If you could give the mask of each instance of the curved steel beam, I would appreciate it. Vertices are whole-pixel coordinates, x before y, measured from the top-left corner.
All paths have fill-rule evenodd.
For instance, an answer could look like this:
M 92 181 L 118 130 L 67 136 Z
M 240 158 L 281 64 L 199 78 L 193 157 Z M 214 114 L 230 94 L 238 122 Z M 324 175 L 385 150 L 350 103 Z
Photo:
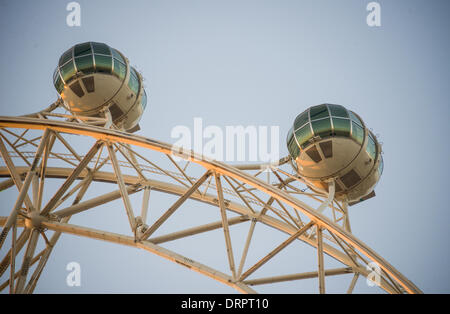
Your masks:
M 270 185 L 238 169 L 224 163 L 212 160 L 190 151 L 184 151 L 169 144 L 124 132 L 87 125 L 67 122 L 46 120 L 22 117 L 0 117 L 0 127 L 21 128 L 44 130 L 48 128 L 56 131 L 87 136 L 100 140 L 108 140 L 112 142 L 119 142 L 149 149 L 160 152 L 165 154 L 178 155 L 190 161 L 198 164 L 209 170 L 213 170 L 219 173 L 233 178 L 251 186 L 283 202 L 287 205 L 301 212 L 322 228 L 330 231 L 340 238 L 348 243 L 372 261 L 377 263 L 381 268 L 404 288 L 409 293 L 421 293 L 421 290 L 384 259 L 368 246 L 348 232 L 335 224 L 325 216 L 319 213 L 308 205 L 285 192 Z

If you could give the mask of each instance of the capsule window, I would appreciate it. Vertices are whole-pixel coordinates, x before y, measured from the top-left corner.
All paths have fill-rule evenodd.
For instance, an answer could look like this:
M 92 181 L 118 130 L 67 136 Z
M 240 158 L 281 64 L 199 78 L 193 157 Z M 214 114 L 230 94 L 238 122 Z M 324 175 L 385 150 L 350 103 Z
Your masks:
M 125 64 L 126 63 L 125 61 L 118 51 L 112 48 L 111 48 L 113 55 L 114 58 L 120 61 Z
M 315 106 L 311 108 L 310 109 L 310 115 L 311 121 L 314 120 L 324 118 L 329 116 L 329 113 L 326 105 L 324 104 L 322 105 Z
M 109 111 L 110 109 L 111 116 L 113 120 L 114 121 L 121 117 L 124 113 L 117 104 L 113 103 L 113 104 L 109 106 Z
M 369 132 L 367 147 L 366 146 L 366 150 L 368 154 L 372 159 L 373 160 L 375 160 L 376 154 L 376 144 L 373 138 Z
M 350 188 L 355 185 L 361 180 L 360 176 L 356 173 L 356 171 L 352 169 L 346 174 L 339 179 L 344 183 L 344 185 L 348 188 Z
M 332 130 L 331 126 L 331 122 L 329 118 L 328 119 L 324 119 L 320 120 L 312 121 L 312 126 L 314 133 L 315 136 L 320 136 L 321 138 L 325 138 L 331 136 Z
M 57 76 L 59 76 L 58 68 L 56 68 L 53 75 L 53 82 L 55 82 L 57 78 Z
M 137 95 L 139 91 L 139 82 L 138 77 L 134 68 L 131 68 L 129 80 L 128 85 L 131 90 Z
M 316 163 L 320 162 L 322 159 L 315 145 L 314 144 L 311 148 L 306 151 L 307 155 Z
M 334 134 L 338 136 L 346 136 L 346 137 L 350 135 L 351 129 L 350 120 L 348 119 L 337 118 L 333 117 L 332 119 L 334 128 Z
M 288 133 L 287 143 L 288 149 L 288 150 L 291 156 L 295 159 L 297 158 L 300 153 L 300 150 L 298 146 L 294 137 L 293 129 L 292 127 Z
M 74 51 L 74 57 L 87 55 L 92 53 L 91 46 L 90 42 L 86 42 L 75 46 Z
M 383 173 L 384 167 L 384 162 L 382 157 L 380 154 L 380 159 L 378 167 L 379 176 L 380 175 Z
M 92 44 L 94 51 L 95 54 L 111 55 L 111 52 L 109 46 L 103 43 L 99 43 L 93 42 Z
M 312 137 L 312 134 L 310 126 L 310 124 L 306 124 L 306 125 L 299 129 L 295 131 L 295 135 L 298 143 L 301 147 L 303 150 L 309 143 L 309 139 L 313 138 Z
M 319 143 L 319 145 L 325 158 L 331 158 L 333 156 L 332 147 L 332 142 L 331 140 L 329 141 Z
M 126 75 L 126 65 L 122 63 L 115 59 L 114 60 L 114 67 L 113 74 L 121 80 L 123 81 L 125 79 Z
M 97 55 L 95 55 L 95 63 L 96 71 L 98 72 L 107 73 L 111 73 L 112 69 L 112 58 L 107 56 Z
M 88 56 L 77 57 L 75 58 L 75 62 L 77 70 L 84 73 L 85 74 L 89 74 L 94 72 L 94 66 L 93 59 L 92 55 L 86 55 Z
M 61 74 L 63 79 L 66 84 L 70 82 L 73 78 L 76 73 L 73 61 L 72 60 L 60 68 Z
M 348 118 L 349 116 L 346 109 L 343 106 L 339 105 L 329 104 L 328 107 L 332 116 L 341 117 L 343 117 Z
M 78 81 L 75 81 L 74 83 L 70 85 L 70 89 L 79 97 L 83 97 L 85 93 L 84 92 L 82 89 L 82 88 Z
M 84 77 L 83 76 L 82 81 L 88 93 L 91 93 L 95 91 L 95 83 L 93 75 L 88 77 Z
M 68 50 L 61 56 L 61 57 L 59 61 L 59 65 L 61 66 L 63 65 L 72 58 L 72 48 Z
M 143 92 L 143 97 L 142 95 L 141 101 L 142 109 L 145 110 L 147 103 L 147 96 L 145 90 Z
M 308 112 L 309 111 L 306 111 L 296 117 L 294 124 L 294 128 L 297 129 L 301 127 L 306 123 L 309 121 Z
M 352 122 L 352 138 L 360 144 L 362 144 L 364 139 L 364 129 L 359 125 L 354 122 Z
M 58 71 L 58 70 L 55 72 L 54 85 L 58 93 L 61 94 L 64 89 L 64 83 L 63 83 Z
M 355 122 L 361 126 L 363 126 L 363 124 L 359 118 L 351 111 L 349 111 L 350 116 L 351 120 Z

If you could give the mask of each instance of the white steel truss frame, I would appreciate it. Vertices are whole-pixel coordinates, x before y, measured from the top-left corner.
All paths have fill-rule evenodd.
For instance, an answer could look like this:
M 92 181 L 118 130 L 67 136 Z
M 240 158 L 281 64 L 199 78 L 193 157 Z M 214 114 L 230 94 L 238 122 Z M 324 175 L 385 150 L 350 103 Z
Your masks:
M 280 165 L 266 165 L 267 177 L 276 179 L 275 183 L 266 182 L 257 178 L 263 171 L 256 165 L 242 165 L 235 167 L 143 137 L 97 126 L 100 121 L 85 123 L 88 119 L 74 119 L 47 111 L 43 114 L 20 117 L 0 117 L 0 152 L 5 166 L 0 166 L 0 177 L 6 178 L 0 184 L 0 191 L 16 187 L 20 193 L 9 215 L 0 217 L 1 234 L 0 247 L 6 244 L 7 237 L 11 239 L 11 247 L 0 262 L 0 276 L 10 275 L 0 288 L 9 288 L 11 293 L 32 293 L 57 241 L 62 233 L 102 240 L 143 249 L 228 285 L 244 293 L 256 293 L 250 286 L 310 278 L 318 279 L 318 292 L 325 293 L 326 276 L 354 273 L 347 292 L 352 292 L 359 276 L 367 277 L 370 272 L 366 267 L 372 261 L 382 269 L 380 287 L 390 293 L 422 293 L 417 287 L 384 259 L 351 233 L 347 204 L 334 198 L 334 184 L 326 196 L 297 187 L 303 180 L 282 167 L 289 159 L 282 159 Z M 223 229 L 229 273 L 222 272 L 163 247 L 162 243 L 217 229 Z M 317 249 L 317 271 L 258 278 L 248 278 L 255 271 L 295 240 Z M 69 223 L 69 217 L 120 198 L 130 225 L 130 235 L 94 229 Z M 188 199 L 216 206 L 220 210 L 221 220 L 156 236 L 152 234 Z M 287 239 L 249 268 L 244 267 L 256 224 L 267 225 L 287 235 Z M 146 225 L 148 212 L 151 202 L 150 191 L 168 193 L 179 197 L 152 225 Z M 250 226 L 239 264 L 236 264 L 229 227 L 250 220 Z M 64 138 L 67 134 L 75 134 L 96 140 L 84 156 Z M 85 193 L 93 182 L 106 182 L 117 185 L 117 190 L 84 200 Z M 164 169 L 138 152 L 137 148 L 164 154 L 175 167 L 175 171 Z M 63 183 L 46 204 L 42 204 L 45 183 L 52 178 L 64 179 Z M 139 216 L 135 216 L 128 196 L 135 193 L 142 193 L 142 207 Z M 326 270 L 323 258 L 325 254 L 340 262 L 343 267 Z M 197 178 L 188 172 L 193 163 L 203 168 L 203 175 Z M 55 142 L 62 144 L 70 153 L 65 155 L 52 149 Z M 47 245 L 43 251 L 35 254 L 36 244 L 41 236 Z M 22 265 L 17 264 L 16 255 L 26 247 Z M 70 205 L 62 208 L 62 203 L 76 193 L 76 198 Z M 319 204 L 316 208 L 301 199 L 312 200 Z M 28 277 L 28 269 L 37 262 L 34 272 Z M 33 154 L 23 151 L 24 147 L 33 147 Z M 52 166 L 53 159 L 66 166 Z M 183 157 L 185 161 L 176 162 L 174 156 Z M 49 240 L 46 231 L 55 231 Z M 55 120 L 49 118 L 64 118 L 70 120 Z M 111 170 L 101 170 L 106 164 Z M 36 132 L 41 132 L 42 136 L 34 137 Z M 109 156 L 101 158 L 104 150 Z M 229 218 L 228 213 L 238 214 Z M 126 160 L 119 160 L 119 154 Z

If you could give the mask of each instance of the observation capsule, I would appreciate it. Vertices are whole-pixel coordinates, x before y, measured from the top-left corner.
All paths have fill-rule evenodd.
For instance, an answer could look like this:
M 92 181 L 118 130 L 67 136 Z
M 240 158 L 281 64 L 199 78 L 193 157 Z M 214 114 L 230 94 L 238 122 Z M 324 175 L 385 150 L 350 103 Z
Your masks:
M 103 112 L 108 108 L 115 125 L 129 132 L 139 131 L 139 121 L 147 104 L 147 96 L 142 83 L 142 77 L 137 70 L 130 66 L 128 59 L 117 50 L 103 43 L 91 42 L 85 42 L 74 46 L 62 54 L 53 77 L 54 86 L 69 109 L 72 113 L 85 116 L 100 117 L 104 116 Z
M 311 107 L 296 117 L 294 124 L 288 133 L 287 144 L 290 155 L 295 161 L 298 173 L 314 191 L 327 192 L 330 179 L 335 181 L 335 194 L 338 199 L 346 197 L 350 205 L 354 204 L 369 198 L 375 196 L 374 188 L 383 172 L 383 161 L 381 153 L 381 147 L 376 138 L 358 115 L 340 105 L 330 104 L 323 104 Z

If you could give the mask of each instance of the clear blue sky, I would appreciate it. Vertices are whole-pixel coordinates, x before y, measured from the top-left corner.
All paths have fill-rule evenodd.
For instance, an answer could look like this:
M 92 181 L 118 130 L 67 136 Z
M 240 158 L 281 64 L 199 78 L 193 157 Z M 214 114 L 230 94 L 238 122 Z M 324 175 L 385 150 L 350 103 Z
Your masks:
M 449 252 L 450 224 L 448 183 L 450 90 L 449 1 L 381 1 L 381 28 L 371 28 L 366 25 L 366 6 L 370 1 L 357 0 L 335 1 L 288 1 L 284 0 L 234 1 L 187 0 L 177 1 L 81 1 L 81 27 L 67 27 L 66 22 L 66 1 L 10 1 L 0 0 L 0 39 L 2 50 L 0 61 L 0 115 L 19 115 L 40 110 L 55 100 L 57 96 L 52 84 L 52 74 L 61 53 L 76 43 L 87 41 L 104 42 L 122 51 L 145 77 L 149 99 L 140 134 L 171 143 L 170 132 L 175 125 L 192 126 L 194 117 L 202 117 L 206 125 L 280 125 L 281 155 L 288 154 L 283 140 L 296 115 L 310 106 L 325 102 L 341 104 L 358 113 L 380 138 L 383 143 L 385 170 L 377 189 L 377 197 L 351 209 L 352 232 L 383 256 L 425 292 L 450 292 Z M 65 235 L 58 244 L 35 292 L 162 292 L 226 293 L 235 291 L 146 252 Z M 66 263 L 77 260 L 82 266 L 82 286 L 74 289 L 66 286 Z M 301 288 L 294 285 L 279 286 L 278 292 L 302 292 Z M 361 280 L 359 292 L 372 292 Z M 302 260 L 284 262 L 288 268 Z M 10 213 L 3 208 L 1 216 Z

